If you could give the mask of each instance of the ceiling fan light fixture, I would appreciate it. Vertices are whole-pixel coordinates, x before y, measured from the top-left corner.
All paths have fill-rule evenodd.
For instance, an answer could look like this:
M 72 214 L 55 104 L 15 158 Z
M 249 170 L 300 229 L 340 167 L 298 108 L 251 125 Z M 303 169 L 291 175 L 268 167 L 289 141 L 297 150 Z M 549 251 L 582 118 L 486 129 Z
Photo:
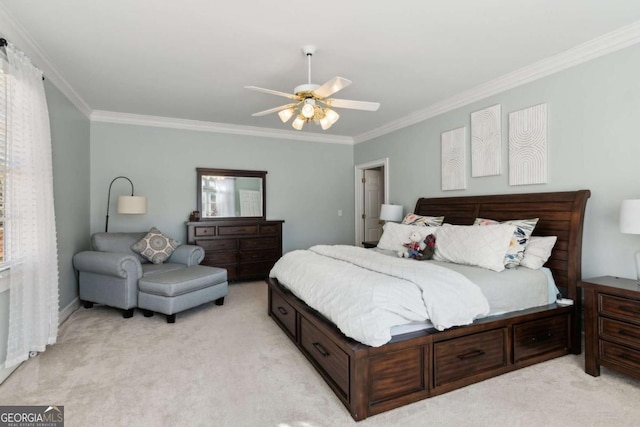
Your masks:
M 338 120 L 340 116 L 337 112 L 328 108 L 324 108 L 324 115 L 327 120 L 331 123 L 331 125 L 335 124 Z
M 310 119 L 314 117 L 315 113 L 315 102 L 313 99 L 307 98 L 309 99 L 306 99 L 302 107 L 300 112 L 305 118 Z
M 323 130 L 325 130 L 329 129 L 332 125 L 332 123 L 328 119 L 326 116 L 321 119 L 320 120 L 320 126 L 321 126 Z
M 289 108 L 279 112 L 278 115 L 283 123 L 285 123 L 294 115 L 295 111 L 293 108 Z
M 306 120 L 304 116 L 300 115 L 298 115 L 294 121 L 292 123 L 292 127 L 297 130 L 301 130 Z

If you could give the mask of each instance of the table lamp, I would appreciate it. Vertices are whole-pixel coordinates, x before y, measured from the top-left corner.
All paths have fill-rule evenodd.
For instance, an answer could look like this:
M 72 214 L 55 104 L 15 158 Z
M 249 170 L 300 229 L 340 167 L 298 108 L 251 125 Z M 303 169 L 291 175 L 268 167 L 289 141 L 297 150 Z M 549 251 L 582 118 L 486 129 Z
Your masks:
M 380 212 L 380 217 L 379 215 L 380 220 L 395 222 L 400 222 L 403 217 L 403 206 L 401 205 L 382 204 Z
M 633 199 L 631 200 L 623 200 L 620 211 L 620 218 L 619 222 L 620 232 L 630 234 L 640 234 L 640 199 Z M 640 283 L 640 249 L 635 254 L 636 277 Z

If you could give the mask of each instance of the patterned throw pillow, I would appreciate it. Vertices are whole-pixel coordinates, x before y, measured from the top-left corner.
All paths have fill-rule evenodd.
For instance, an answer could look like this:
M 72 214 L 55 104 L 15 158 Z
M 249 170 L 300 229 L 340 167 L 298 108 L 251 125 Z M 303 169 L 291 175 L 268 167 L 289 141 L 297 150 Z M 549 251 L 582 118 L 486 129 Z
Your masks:
M 154 264 L 160 264 L 167 260 L 169 257 L 180 244 L 181 243 L 166 236 L 153 226 L 148 233 L 138 242 L 131 246 L 132 250 L 147 259 Z
M 427 226 L 441 226 L 444 220 L 444 216 L 438 217 L 417 215 L 412 213 L 408 213 L 403 219 L 402 224 L 410 225 Z
M 506 268 L 514 268 L 521 264 L 520 263 L 524 256 L 524 252 L 529 242 L 532 233 L 538 221 L 538 218 L 522 220 L 510 220 L 500 222 L 488 219 L 480 218 L 475 218 L 474 225 L 484 226 L 489 225 L 504 224 L 516 226 L 516 228 L 509 247 L 505 256 L 504 262 Z

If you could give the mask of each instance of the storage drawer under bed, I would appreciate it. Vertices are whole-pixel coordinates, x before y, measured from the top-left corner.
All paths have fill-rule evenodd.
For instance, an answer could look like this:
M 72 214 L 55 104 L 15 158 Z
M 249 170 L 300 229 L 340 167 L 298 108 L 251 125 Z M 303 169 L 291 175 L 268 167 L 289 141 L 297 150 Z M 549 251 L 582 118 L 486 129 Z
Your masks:
M 331 339 L 321 332 L 302 316 L 300 318 L 300 345 L 304 351 L 324 372 L 330 381 L 336 385 L 343 396 L 347 401 L 349 398 L 349 356 L 336 345 Z
M 285 327 L 290 336 L 295 341 L 297 336 L 296 329 L 296 312 L 294 308 L 282 298 L 280 293 L 271 291 L 271 305 L 269 309 L 271 314 L 279 321 L 279 323 Z
M 507 366 L 506 345 L 506 328 L 497 329 L 434 343 L 434 386 L 438 387 L 454 381 L 461 380 L 475 374 Z
M 514 326 L 513 330 L 514 352 L 514 363 L 536 356 L 556 351 L 560 351 L 568 348 L 569 344 L 569 319 L 568 315 L 564 315 L 551 318 L 522 323 Z

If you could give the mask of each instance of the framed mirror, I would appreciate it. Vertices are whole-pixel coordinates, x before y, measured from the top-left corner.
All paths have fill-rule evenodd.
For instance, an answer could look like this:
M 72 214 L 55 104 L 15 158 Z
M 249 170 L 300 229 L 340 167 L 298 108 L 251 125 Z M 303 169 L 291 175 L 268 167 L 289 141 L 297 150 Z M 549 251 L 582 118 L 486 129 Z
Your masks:
M 227 219 L 260 218 L 265 219 L 266 211 L 266 171 L 258 171 L 200 168 L 196 168 L 197 174 L 197 208 L 200 212 L 200 220 Z

